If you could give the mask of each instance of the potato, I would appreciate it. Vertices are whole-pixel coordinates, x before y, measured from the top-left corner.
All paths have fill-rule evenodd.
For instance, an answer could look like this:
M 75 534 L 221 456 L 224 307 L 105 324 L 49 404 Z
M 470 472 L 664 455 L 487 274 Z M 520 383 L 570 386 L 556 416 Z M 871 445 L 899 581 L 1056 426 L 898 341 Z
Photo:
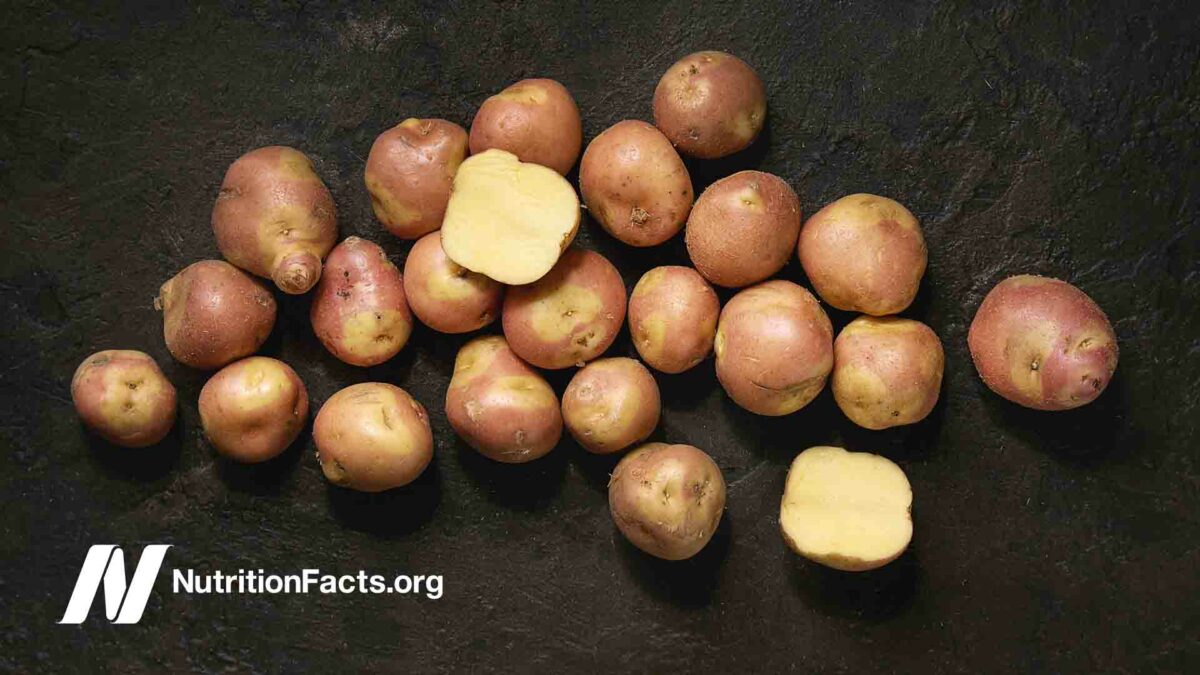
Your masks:
M 567 386 L 562 399 L 562 416 L 567 428 L 573 437 L 584 449 L 597 454 L 616 453 L 644 440 L 653 432 L 660 418 L 661 404 L 658 386 L 650 372 L 637 360 L 621 357 L 598 359 L 578 371 Z
M 743 290 L 732 298 L 721 312 L 714 345 L 717 377 L 727 394 L 740 406 L 756 414 L 770 416 L 787 415 L 804 407 L 821 391 L 833 366 L 832 324 L 816 299 L 805 289 L 788 281 L 774 280 Z
M 303 428 L 309 413 L 309 400 L 305 386 L 291 367 L 273 358 L 254 356 L 235 362 L 222 369 L 206 382 L 201 391 L 198 404 L 201 423 L 206 437 L 219 453 L 236 461 L 246 463 L 258 463 L 277 457 L 293 443 Z
M 1079 407 L 1096 399 L 1106 388 L 1117 366 L 1118 348 L 1115 333 L 1106 315 L 1087 294 L 1065 281 L 1032 275 L 1020 275 L 1005 279 L 990 291 L 979 308 L 969 329 L 968 342 L 974 363 L 983 381 L 992 391 L 1019 405 L 1040 410 L 1064 410 Z
M 174 425 L 177 411 L 177 397 L 175 388 L 148 354 L 134 350 L 103 350 L 88 357 L 77 367 L 71 382 L 71 395 L 77 413 L 82 422 L 97 435 L 114 444 L 131 448 L 140 448 L 152 445 L 162 440 Z
M 397 354 L 407 342 L 412 330 L 412 317 L 407 303 L 402 276 L 380 247 L 372 242 L 351 235 L 330 252 L 326 265 L 327 272 L 320 282 L 311 304 L 310 317 L 314 332 L 329 352 L 342 361 L 356 366 L 369 367 L 385 362 Z
M 461 126 L 445 120 L 409 118 L 379 135 L 373 143 L 365 168 L 364 179 L 376 218 L 394 235 L 403 239 L 416 239 L 441 227 L 454 176 L 467 155 L 467 133 Z
M 839 309 L 880 316 L 898 313 L 908 307 L 915 297 L 927 263 L 926 245 L 918 221 L 904 206 L 888 198 L 865 194 L 852 194 L 829 204 L 808 219 L 801 232 L 797 248 L 800 261 L 815 290 L 824 301 Z
M 941 342 L 931 328 L 921 322 L 893 317 L 860 316 L 845 327 L 834 341 L 834 365 L 832 377 L 832 389 L 836 402 L 846 416 L 860 426 L 874 430 L 915 423 L 923 419 L 931 412 L 939 397 L 944 367 L 944 355 Z
M 336 212 L 331 194 L 314 170 L 307 156 L 295 149 L 282 146 L 270 146 L 248 152 L 233 163 L 227 171 L 212 213 L 212 226 L 222 255 L 231 263 L 258 276 L 271 278 L 280 290 L 290 294 L 304 294 L 316 284 L 321 274 L 322 260 L 337 241 Z
M 445 404 L 447 419 L 454 430 L 467 444 L 485 456 L 503 463 L 523 463 L 543 457 L 556 446 L 561 437 L 563 423 L 558 400 L 553 390 L 545 380 L 513 353 L 504 339 L 498 336 L 475 338 L 461 348 L 456 358 L 454 372 L 448 388 Z
M 666 373 L 680 373 L 690 369 L 709 356 L 712 352 L 720 306 L 717 296 L 710 285 L 692 268 L 680 266 L 664 266 L 651 269 L 643 275 L 635 286 L 628 303 L 628 317 L 632 341 L 642 359 L 651 367 Z
M 441 232 L 433 232 L 418 240 L 410 250 L 405 261 L 403 280 L 406 299 L 412 311 L 420 321 L 434 330 L 444 333 L 465 333 L 484 327 L 499 317 L 503 295 L 503 286 L 490 278 L 463 268 L 448 258 L 442 247 Z
M 484 101 L 474 118 L 470 130 L 469 145 L 472 156 L 490 149 L 500 149 L 514 154 L 522 161 L 547 167 L 562 175 L 569 172 L 579 155 L 582 144 L 582 127 L 579 111 L 568 90 L 559 82 L 549 79 L 526 79 L 513 84 Z
M 275 299 L 261 283 L 224 261 L 206 260 L 190 265 L 162 285 L 154 304 L 164 315 L 164 338 L 169 351 L 179 361 L 193 368 L 209 370 L 218 368 L 257 351 L 268 337 L 275 323 L 277 308 Z
M 671 238 L 683 227 L 693 203 L 693 190 L 687 169 L 668 139 L 655 127 L 642 121 L 626 120 L 611 127 L 592 140 L 584 153 L 579 174 L 582 195 L 590 213 L 610 235 L 625 243 L 640 247 L 654 246 Z
M 727 53 L 716 51 L 702 51 L 685 56 L 669 68 L 656 86 L 653 101 L 654 123 L 680 151 L 693 157 L 708 159 L 723 157 L 748 147 L 761 132 L 766 118 L 766 94 L 764 85 L 756 72 L 745 62 Z
M 687 221 L 685 239 L 688 252 L 695 267 L 708 281 L 721 286 L 737 288 L 762 281 L 781 270 L 793 253 L 801 224 L 801 212 L 798 198 L 788 183 L 773 175 L 756 171 L 742 171 L 717 181 L 705 190 L 696 202 Z
M 502 324 L 505 337 L 514 352 L 521 358 L 535 366 L 548 369 L 559 369 L 582 364 L 601 355 L 614 341 L 624 320 L 627 303 L 624 284 L 618 271 L 607 259 L 595 252 L 573 247 L 566 252 L 550 273 L 530 285 L 510 287 L 506 292 L 502 312 Z
M 780 512 L 780 522 L 784 540 L 793 551 L 815 562 L 843 571 L 865 571 L 879 568 L 899 557 L 911 541 L 913 528 L 911 517 L 912 491 L 904 472 L 890 460 L 874 454 L 850 452 L 838 447 L 819 446 L 807 449 L 795 458 L 787 476 Z
M 314 421 L 313 434 L 321 467 L 326 478 L 335 485 L 364 492 L 379 492 L 408 484 L 417 478 L 431 462 L 433 451 L 433 439 L 426 409 L 403 389 L 387 383 L 367 382 L 349 386 L 337 392 L 323 404 Z
M 693 446 L 649 443 L 631 452 L 618 463 L 611 476 L 608 489 L 610 511 L 617 528 L 635 546 L 645 552 L 665 560 L 681 560 L 694 556 L 708 543 L 719 525 L 726 502 L 726 485 L 719 467 L 705 452 Z
M 558 174 L 539 165 L 519 162 L 515 155 L 501 150 L 489 150 L 464 161 L 456 175 L 442 228 L 442 245 L 447 256 L 457 264 L 505 284 L 527 284 L 538 280 L 551 269 L 576 235 L 580 220 L 579 200 L 572 186 Z

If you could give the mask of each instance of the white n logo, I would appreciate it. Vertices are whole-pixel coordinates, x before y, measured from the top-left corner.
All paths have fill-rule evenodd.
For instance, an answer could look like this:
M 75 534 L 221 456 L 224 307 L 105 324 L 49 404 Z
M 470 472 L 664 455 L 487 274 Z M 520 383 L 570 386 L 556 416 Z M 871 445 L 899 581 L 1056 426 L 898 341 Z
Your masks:
M 103 579 L 106 616 L 112 622 L 118 624 L 135 624 L 140 620 L 169 545 L 155 544 L 144 548 L 131 582 L 127 584 L 123 552 L 117 545 L 93 545 L 86 556 L 67 608 L 59 624 L 81 624 L 86 619 L 99 586 Z

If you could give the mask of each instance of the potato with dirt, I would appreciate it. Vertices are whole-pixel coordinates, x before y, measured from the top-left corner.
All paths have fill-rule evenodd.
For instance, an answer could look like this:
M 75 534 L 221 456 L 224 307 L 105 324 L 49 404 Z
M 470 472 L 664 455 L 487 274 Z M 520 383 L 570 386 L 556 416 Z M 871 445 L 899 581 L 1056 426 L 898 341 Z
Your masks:
M 619 452 L 645 440 L 657 427 L 661 411 L 661 401 L 658 385 L 650 373 L 638 360 L 622 357 L 613 357 L 593 361 L 578 371 L 567 386 L 562 398 L 562 414 L 565 425 L 572 436 L 585 450 L 595 454 L 611 454 Z
M 710 285 L 692 268 L 680 266 L 661 266 L 647 271 L 636 284 L 628 302 L 628 316 L 631 338 L 644 363 L 661 372 L 675 374 L 689 370 L 709 356 L 712 352 L 720 309 L 719 299 Z
M 378 365 L 392 358 L 406 345 L 412 330 L 412 318 L 407 302 L 401 273 L 376 243 L 352 236 L 346 239 L 331 252 L 326 262 L 326 271 L 315 292 L 310 310 L 311 323 L 315 334 L 330 353 L 345 363 L 363 367 Z
M 220 454 L 241 463 L 260 463 L 276 457 L 289 447 L 301 432 L 308 418 L 309 400 L 305 386 L 292 368 L 282 361 L 268 357 L 254 356 L 234 362 L 219 371 L 205 383 L 201 391 L 198 405 L 201 425 L 207 439 Z
M 417 241 L 410 250 L 405 261 L 403 276 L 405 295 L 411 310 L 421 322 L 440 333 L 466 333 L 489 325 L 499 317 L 504 289 L 503 285 L 483 275 L 470 271 L 451 260 L 443 251 L 441 232 L 432 232 Z
M 150 355 L 137 350 L 103 350 L 88 357 L 78 366 L 72 378 L 70 390 L 73 403 L 80 420 L 95 434 L 113 444 L 129 448 L 143 448 L 160 442 L 174 426 L 177 413 L 177 395 L 174 387 Z
M 367 159 L 364 180 L 377 219 L 394 235 L 403 239 L 417 239 L 441 227 L 455 174 L 467 155 L 468 134 L 461 126 L 445 120 L 408 118 L 379 135 L 374 142 Z
M 671 66 L 663 75 L 656 87 L 653 99 L 653 112 L 656 125 L 682 153 L 702 159 L 720 158 L 745 149 L 758 137 L 765 123 L 767 106 L 765 87 L 756 71 L 738 57 L 719 51 L 701 51 L 684 57 Z
M 426 409 L 403 389 L 387 383 L 365 382 L 347 387 L 337 392 L 322 405 L 314 421 L 313 434 L 319 461 L 325 476 L 333 485 L 364 492 L 380 492 L 410 484 L 427 468 L 433 456 L 433 437 Z
M 574 165 L 582 146 L 582 125 L 578 108 L 568 90 L 560 83 L 551 79 L 536 78 L 520 80 L 484 101 L 472 121 L 469 139 L 470 153 L 476 155 L 491 149 L 504 150 L 517 156 L 522 162 L 533 163 L 549 168 L 561 175 L 567 174 Z
M 940 340 L 930 327 L 917 321 L 895 317 L 860 316 L 845 327 L 834 340 L 834 366 L 831 382 L 834 397 L 839 407 L 848 418 L 861 427 L 877 430 L 919 422 L 931 412 L 938 401 L 944 368 L 944 353 Z

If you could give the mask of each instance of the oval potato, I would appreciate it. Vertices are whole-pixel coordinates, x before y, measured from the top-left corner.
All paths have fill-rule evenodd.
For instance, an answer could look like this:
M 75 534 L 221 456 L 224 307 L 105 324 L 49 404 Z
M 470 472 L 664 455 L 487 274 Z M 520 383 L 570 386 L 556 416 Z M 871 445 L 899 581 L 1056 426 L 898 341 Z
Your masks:
M 552 79 L 536 78 L 517 82 L 485 100 L 473 119 L 468 140 L 472 156 L 490 149 L 500 149 L 514 154 L 523 162 L 528 162 L 547 167 L 562 175 L 569 172 L 579 155 L 582 144 L 582 125 L 578 109 L 568 90 L 560 83 Z
M 671 66 L 663 75 L 655 89 L 653 103 L 654 122 L 681 152 L 697 158 L 712 159 L 726 156 L 746 148 L 757 138 L 765 123 L 767 106 L 765 86 L 753 68 L 737 57 L 720 51 L 701 51 L 684 57 Z
M 834 341 L 834 367 L 832 377 L 832 391 L 839 407 L 847 417 L 860 426 L 875 430 L 915 423 L 925 418 L 933 409 L 939 397 L 944 367 L 944 352 L 940 341 L 932 329 L 921 322 L 894 317 L 861 316 L 845 326 Z
M 103 350 L 90 355 L 77 368 L 71 380 L 71 394 L 73 403 L 81 421 L 96 434 L 111 443 L 128 448 L 141 448 L 156 444 L 164 438 L 175 424 L 177 410 L 177 395 L 174 387 L 150 355 L 137 350 Z
M 234 362 L 220 370 L 206 382 L 200 393 L 198 405 L 202 428 L 209 441 L 220 454 L 242 463 L 256 463 L 269 460 L 284 452 L 300 434 L 308 417 L 309 401 L 306 388 L 294 370 L 284 362 L 269 357 L 255 356 Z
M 628 302 L 628 317 L 632 341 L 643 361 L 651 367 L 665 373 L 680 373 L 692 368 L 712 353 L 720 307 L 719 299 L 710 285 L 692 268 L 680 266 L 665 266 L 650 269 L 637 282 Z
M 562 399 L 562 414 L 565 424 L 573 437 L 585 450 L 597 454 L 613 454 L 644 440 L 655 430 L 662 410 L 658 386 L 650 372 L 637 360 L 621 357 L 597 359 L 579 370 L 568 384 Z
M 425 408 L 403 389 L 386 383 L 364 382 L 347 387 L 337 392 L 323 404 L 314 421 L 313 434 L 322 471 L 328 480 L 335 485 L 364 492 L 379 492 L 408 484 L 417 478 L 430 463 L 433 453 L 433 437 Z
M 403 239 L 416 239 L 441 227 L 455 174 L 467 155 L 468 134 L 461 126 L 445 120 L 409 118 L 380 134 L 372 145 L 364 173 L 364 180 L 377 219 L 394 235 Z
M 464 333 L 479 329 L 495 321 L 500 315 L 504 286 L 481 274 L 472 272 L 450 260 L 443 250 L 440 232 L 433 232 L 418 240 L 410 250 L 405 261 L 403 280 L 406 299 L 412 311 L 420 321 L 434 330 L 445 333 Z

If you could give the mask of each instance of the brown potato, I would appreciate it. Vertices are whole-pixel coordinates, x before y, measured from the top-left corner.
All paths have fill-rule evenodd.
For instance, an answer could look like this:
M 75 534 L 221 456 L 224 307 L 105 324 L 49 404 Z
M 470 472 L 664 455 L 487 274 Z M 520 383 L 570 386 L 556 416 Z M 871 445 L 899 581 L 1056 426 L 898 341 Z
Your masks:
M 325 477 L 335 485 L 364 492 L 379 492 L 408 484 L 417 478 L 430 463 L 433 453 L 433 437 L 425 408 L 404 390 L 391 384 L 366 382 L 349 386 L 337 392 L 324 403 L 314 421 L 313 434 L 319 460 Z
M 328 351 L 341 360 L 352 365 L 367 367 L 381 364 L 394 356 L 406 345 L 412 330 L 412 318 L 407 304 L 402 276 L 380 247 L 372 242 L 353 236 L 347 238 L 331 252 L 326 263 L 327 272 L 320 282 L 311 304 L 310 317 L 314 332 Z
M 376 217 L 392 234 L 403 239 L 415 239 L 441 228 L 454 176 L 467 154 L 467 133 L 461 126 L 445 120 L 410 118 L 377 136 L 367 160 L 364 179 Z
M 771 416 L 787 415 L 807 405 L 822 389 L 833 366 L 832 325 L 816 299 L 805 289 L 788 281 L 774 280 L 747 289 L 734 296 L 721 312 L 714 345 L 717 379 L 735 403 L 756 414 Z
M 846 416 L 861 427 L 875 430 L 915 423 L 925 418 L 933 409 L 939 397 L 944 367 L 944 355 L 941 343 L 934 331 L 921 322 L 893 317 L 860 316 L 845 327 L 834 341 L 834 367 L 832 377 L 832 389 L 836 402 Z
M 653 432 L 660 418 L 661 404 L 658 386 L 650 372 L 637 360 L 621 357 L 598 359 L 579 370 L 567 386 L 562 399 L 562 417 L 573 438 L 585 449 L 596 454 L 616 453 L 644 440 Z
M 918 221 L 904 206 L 888 198 L 865 194 L 852 194 L 829 204 L 808 219 L 802 230 L 797 247 L 800 261 L 815 290 L 824 301 L 839 309 L 880 316 L 898 313 L 908 307 L 916 296 L 927 262 L 926 244 Z
M 631 337 L 637 351 L 648 366 L 665 373 L 681 373 L 693 367 L 709 356 L 712 352 L 720 306 L 718 297 L 710 285 L 692 268 L 680 266 L 665 266 L 652 269 L 644 274 L 635 286 L 628 303 L 628 314 Z
M 405 295 L 412 311 L 420 321 L 434 330 L 445 333 L 465 333 L 484 327 L 499 317 L 503 295 L 503 286 L 494 280 L 460 266 L 447 257 L 442 247 L 440 232 L 433 232 L 416 241 L 405 260 L 403 279 Z
M 618 463 L 611 477 L 608 488 L 610 511 L 619 531 L 635 546 L 645 552 L 665 560 L 680 560 L 692 557 L 707 545 L 717 528 L 725 507 L 726 485 L 719 467 L 705 452 L 693 446 L 649 443 L 631 452 Z
M 1118 348 L 1115 334 L 1106 315 L 1093 300 L 1082 291 L 1065 281 L 1032 275 L 1020 275 L 1005 279 L 990 291 L 979 308 L 969 329 L 968 342 L 974 363 L 982 379 L 992 391 L 1019 405 L 1040 410 L 1064 410 L 1079 407 L 1096 399 L 1106 388 L 1117 366 Z
M 542 165 L 564 175 L 569 172 L 579 155 L 582 144 L 582 125 L 578 109 L 568 90 L 559 82 L 549 79 L 526 79 L 513 84 L 484 101 L 472 122 L 469 139 L 470 152 L 474 155 L 490 149 L 500 149 L 515 154 L 521 161 Z
M 140 448 L 152 445 L 162 440 L 174 425 L 177 411 L 177 397 L 175 389 L 149 354 L 134 350 L 104 350 L 87 357 L 77 368 L 71 382 L 71 395 L 77 413 L 83 423 L 97 435 L 114 444 L 131 448 Z
M 272 358 L 256 356 L 240 360 L 223 368 L 207 381 L 201 391 L 198 405 L 202 428 L 207 438 L 220 454 L 242 463 L 258 463 L 276 457 L 291 445 L 304 427 L 309 411 L 309 400 L 305 386 L 292 368 L 283 362 Z
M 155 308 L 163 311 L 165 343 L 175 359 L 191 367 L 208 370 L 215 369 L 254 353 L 268 337 L 275 323 L 277 308 L 275 299 L 261 283 L 224 261 L 206 260 L 192 264 L 163 284 L 155 303 Z
M 579 172 L 581 193 L 590 213 L 608 233 L 624 243 L 641 247 L 654 246 L 671 238 L 683 227 L 693 203 L 693 191 L 689 174 L 682 160 L 665 136 L 653 126 L 641 121 L 625 120 L 611 127 L 592 140 L 583 155 Z
M 801 227 L 801 210 L 798 198 L 788 183 L 773 175 L 756 171 L 742 171 L 713 183 L 696 202 L 686 224 L 685 241 L 689 255 L 696 269 L 709 281 L 720 286 L 737 288 L 762 281 L 782 269 L 792 254 Z
M 748 64 L 734 56 L 720 51 L 701 51 L 682 58 L 669 68 L 656 86 L 653 102 L 655 124 L 680 151 L 694 157 L 708 159 L 723 157 L 748 147 L 759 135 L 765 122 L 767 105 L 765 88 L 759 76 Z

